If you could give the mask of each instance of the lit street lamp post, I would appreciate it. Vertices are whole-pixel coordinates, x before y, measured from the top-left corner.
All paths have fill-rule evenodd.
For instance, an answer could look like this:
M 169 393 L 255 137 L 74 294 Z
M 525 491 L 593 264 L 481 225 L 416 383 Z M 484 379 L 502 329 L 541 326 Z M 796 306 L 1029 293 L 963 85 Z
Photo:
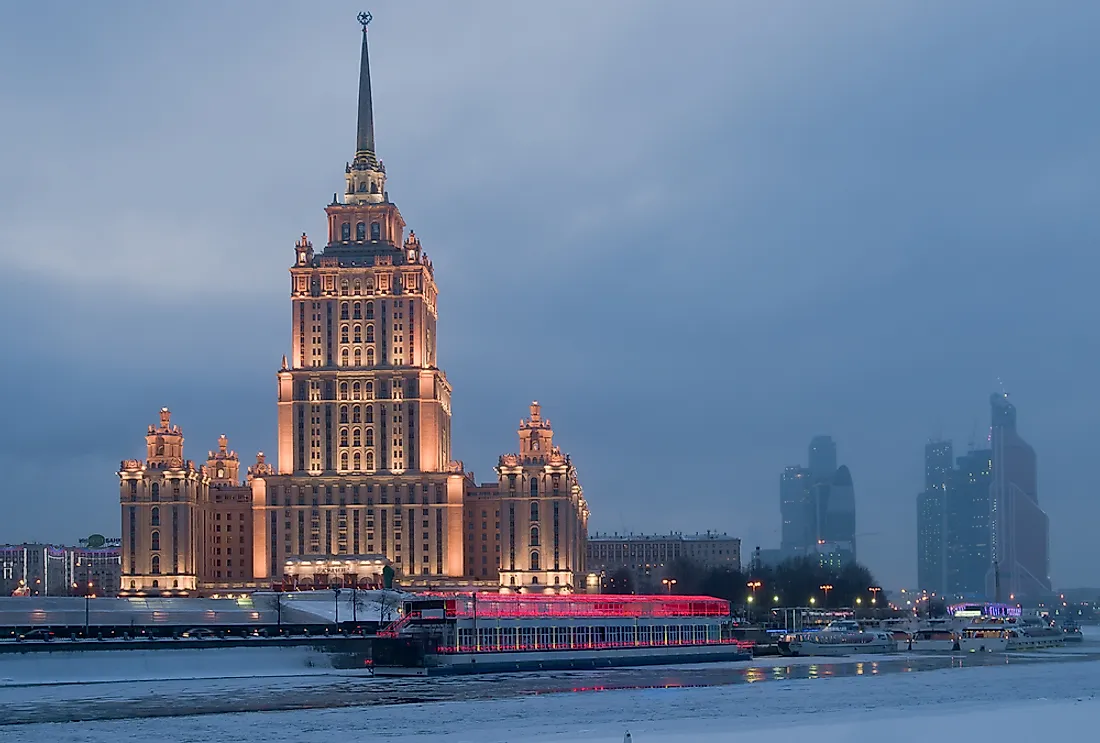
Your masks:
M 747 601 L 750 611 L 749 621 L 752 621 L 751 612 L 752 604 L 755 604 L 755 596 L 756 590 L 762 586 L 762 582 L 758 579 L 755 579 L 748 582 L 747 587 L 753 592 L 747 597 Z
M 874 605 L 877 603 L 877 594 L 882 591 L 882 588 L 877 586 L 868 587 L 868 591 L 872 593 L 872 597 L 871 604 Z
M 677 579 L 672 579 L 666 578 L 662 580 L 662 584 L 666 586 L 669 595 L 671 595 L 673 587 L 677 582 Z
M 90 618 L 90 598 L 95 597 L 91 592 L 93 585 L 90 581 L 85 592 L 85 638 L 88 638 L 89 634 Z
M 828 606 L 828 601 L 829 591 L 833 589 L 833 585 L 829 584 L 820 585 L 820 589 L 824 592 L 824 607 L 827 608 Z

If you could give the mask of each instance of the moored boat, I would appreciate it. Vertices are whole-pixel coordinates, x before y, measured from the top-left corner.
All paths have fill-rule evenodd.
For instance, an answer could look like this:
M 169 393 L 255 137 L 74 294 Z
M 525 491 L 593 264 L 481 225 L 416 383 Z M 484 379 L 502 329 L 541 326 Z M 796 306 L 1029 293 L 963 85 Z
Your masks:
M 850 620 L 838 620 L 819 631 L 793 633 L 783 637 L 779 644 L 780 650 L 784 655 L 801 656 L 841 656 L 859 654 L 871 654 L 892 653 L 898 651 L 898 642 L 890 631 L 871 629 L 862 629 L 857 622 Z
M 1080 627 L 1075 620 L 1068 619 L 1063 621 L 1061 627 L 1063 634 L 1063 640 L 1067 643 L 1076 643 L 1083 642 L 1084 638 Z
M 682 596 L 550 595 L 532 594 L 431 594 L 405 600 L 401 619 L 380 632 L 373 649 L 373 667 L 376 675 L 429 675 L 596 668 L 747 660 L 752 657 L 751 644 L 737 641 L 729 635 L 730 602 L 708 597 Z

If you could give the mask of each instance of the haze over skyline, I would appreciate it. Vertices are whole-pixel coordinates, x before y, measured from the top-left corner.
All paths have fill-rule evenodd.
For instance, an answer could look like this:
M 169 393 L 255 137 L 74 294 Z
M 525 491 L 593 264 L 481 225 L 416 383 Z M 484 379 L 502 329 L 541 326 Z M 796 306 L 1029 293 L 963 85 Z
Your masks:
M 923 484 L 923 445 L 933 435 L 983 445 L 989 428 L 988 397 L 1002 378 L 1019 412 L 1019 430 L 1039 454 L 1039 503 L 1050 516 L 1052 574 L 1056 587 L 1100 582 L 1086 553 L 1100 509 L 1079 463 L 1091 461 L 1100 356 L 1092 337 L 1100 132 L 1094 4 L 1036 5 L 844 2 L 815 6 L 562 2 L 549 14 L 495 2 L 405 4 L 377 1 L 370 33 L 378 150 L 388 169 L 389 191 L 434 262 L 440 289 L 439 361 L 454 385 L 454 449 L 480 480 L 489 479 L 498 454 L 515 450 L 515 425 L 536 398 L 577 465 L 592 513 L 591 531 L 722 530 L 743 538 L 743 552 L 779 545 L 779 478 L 784 466 L 804 462 L 813 435 L 831 434 L 854 479 L 860 558 L 888 587 L 915 583 L 915 499 Z M 227 7 L 65 3 L 10 8 L 0 34 L 1 153 L 8 177 L 0 182 L 5 413 L 0 448 L 7 513 L 0 542 L 68 541 L 93 532 L 118 535 L 118 460 L 142 454 L 145 428 L 165 405 L 185 431 L 188 457 L 201 461 L 223 431 L 244 460 L 275 449 L 275 373 L 289 346 L 288 268 L 300 233 L 322 242 L 325 203 L 343 186 L 343 165 L 354 153 L 359 4 L 239 3 Z

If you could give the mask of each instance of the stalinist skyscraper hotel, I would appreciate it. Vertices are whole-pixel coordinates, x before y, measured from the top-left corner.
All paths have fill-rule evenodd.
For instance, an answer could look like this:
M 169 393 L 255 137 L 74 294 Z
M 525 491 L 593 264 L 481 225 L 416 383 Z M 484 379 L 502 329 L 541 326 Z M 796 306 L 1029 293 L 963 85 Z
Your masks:
M 476 586 L 507 591 L 572 591 L 584 577 L 588 511 L 574 466 L 554 443 L 551 425 L 535 402 L 519 426 L 519 452 L 499 457 L 496 482 L 478 485 L 452 453 L 451 386 L 437 360 L 438 291 L 432 264 L 386 190 L 386 170 L 376 153 L 367 36 L 368 15 L 360 15 L 363 28 L 355 157 L 344 169 L 345 191 L 325 208 L 328 239 L 319 251 L 304 233 L 295 244 L 290 275 L 291 347 L 277 374 L 278 450 L 274 463 L 260 454 L 241 479 L 239 458 L 223 436 L 201 465 L 184 458 L 184 435 L 166 407 L 147 431 L 145 458 L 121 462 L 122 595 L 205 595 L 235 591 L 377 584 L 386 565 L 392 567 L 400 585 L 414 587 Z

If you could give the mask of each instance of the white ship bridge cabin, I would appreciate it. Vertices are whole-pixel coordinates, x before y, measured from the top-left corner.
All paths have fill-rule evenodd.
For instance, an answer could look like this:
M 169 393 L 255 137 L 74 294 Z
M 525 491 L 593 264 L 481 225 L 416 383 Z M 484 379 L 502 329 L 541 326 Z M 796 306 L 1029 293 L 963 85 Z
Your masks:
M 425 675 L 440 673 L 478 673 L 526 670 L 584 668 L 741 660 L 751 658 L 751 643 L 739 642 L 730 636 L 731 617 L 729 601 L 699 596 L 537 595 L 531 594 L 421 594 L 404 602 L 401 619 L 380 632 L 374 647 L 374 667 L 377 674 Z

